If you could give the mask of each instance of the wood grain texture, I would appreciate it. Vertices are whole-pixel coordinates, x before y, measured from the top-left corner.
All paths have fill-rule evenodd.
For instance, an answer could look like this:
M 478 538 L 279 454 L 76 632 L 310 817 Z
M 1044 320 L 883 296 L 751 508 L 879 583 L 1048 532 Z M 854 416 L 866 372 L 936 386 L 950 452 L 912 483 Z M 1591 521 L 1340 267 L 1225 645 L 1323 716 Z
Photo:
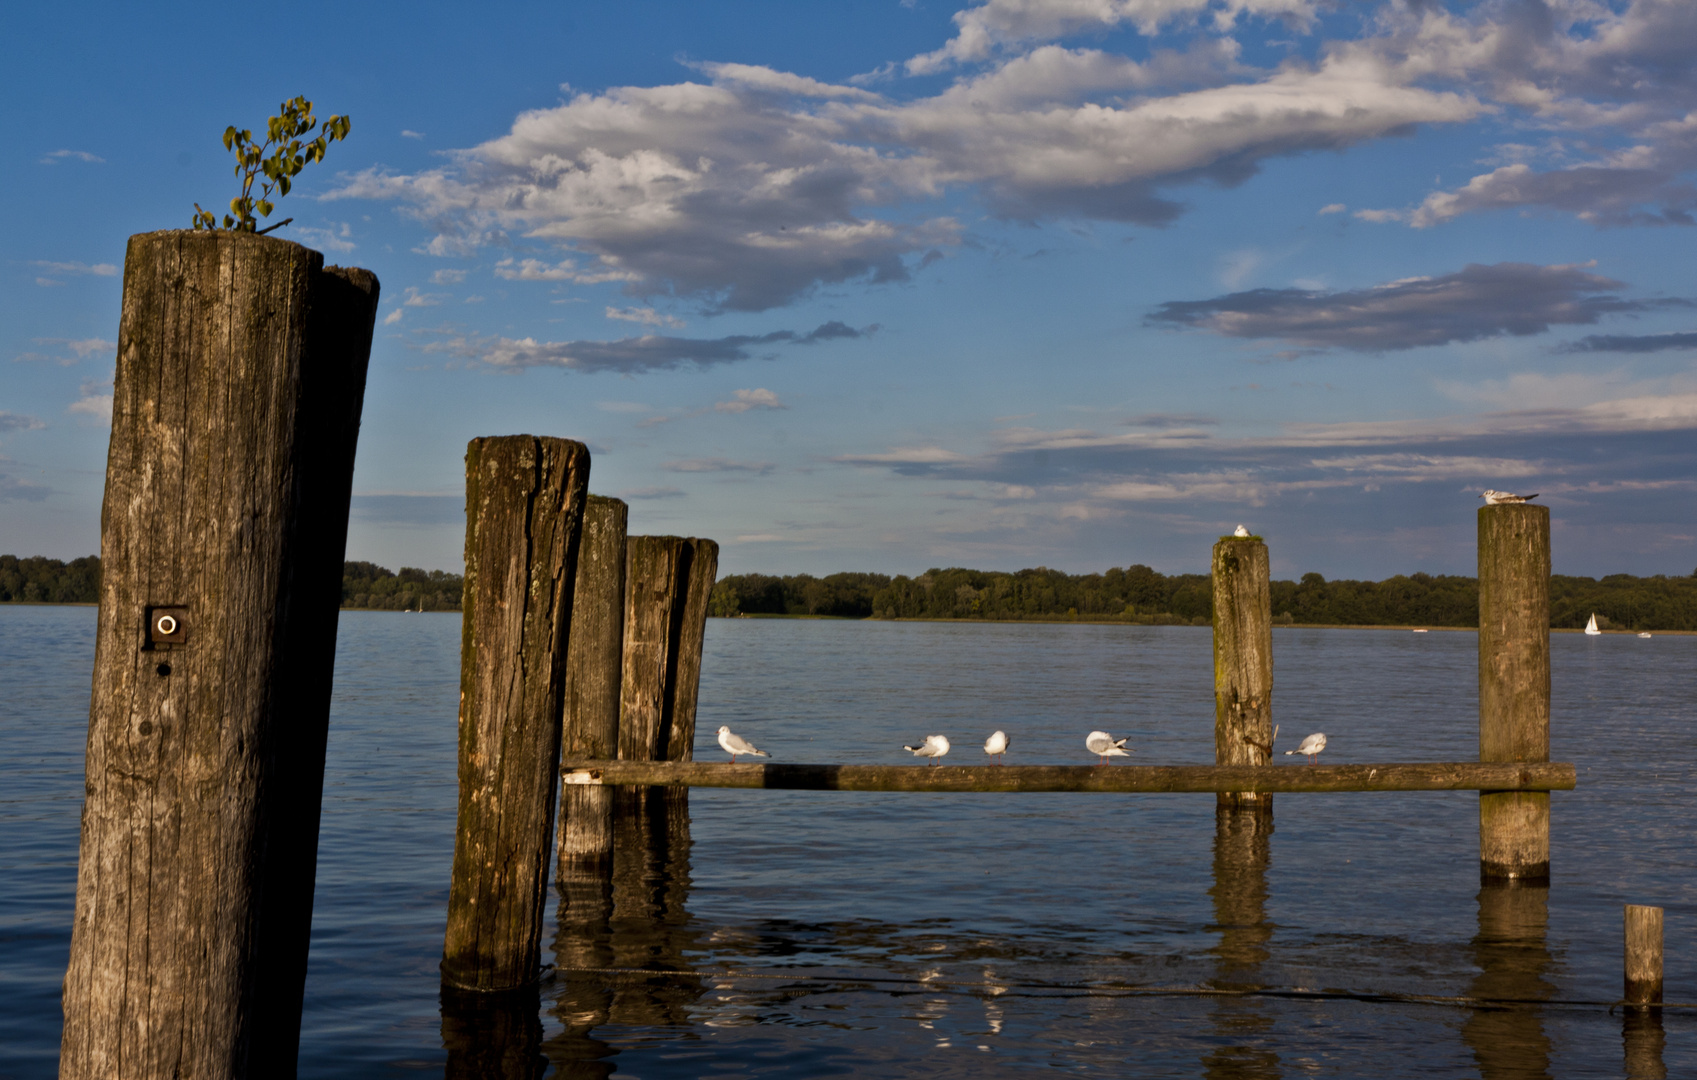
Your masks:
M 1624 1001 L 1634 1004 L 1660 1003 L 1663 999 L 1664 953 L 1664 914 L 1662 908 L 1642 905 L 1624 905 Z
M 707 604 L 716 573 L 718 546 L 714 541 L 672 536 L 638 536 L 628 538 L 623 673 L 618 757 L 625 760 L 691 760 Z
M 578 562 L 567 665 L 562 754 L 571 757 L 612 758 L 617 755 L 624 632 L 628 506 L 620 500 L 590 494 L 586 507 Z M 594 872 L 612 859 L 612 801 L 609 791 L 585 787 L 563 787 L 561 793 L 556 880 L 564 886 L 578 873 Z
M 716 579 L 719 548 L 715 541 L 689 537 L 688 542 L 692 548 L 677 647 L 677 670 L 665 757 L 669 760 L 692 761 L 708 602 Z
M 1550 681 L 1549 620 L 1550 539 L 1548 507 L 1531 504 L 1505 504 L 1481 507 L 1478 512 L 1480 761 L 1547 761 L 1549 756 Z M 1536 793 L 1484 793 L 1480 803 L 1480 856 L 1483 879 L 1547 880 L 1549 876 L 1549 796 Z
M 536 980 L 552 833 L 573 597 L 590 459 L 587 447 L 573 441 L 524 435 L 471 440 L 467 453 L 467 518 L 459 728 L 459 810 L 442 969 L 443 982 L 463 990 L 497 991 L 528 985 Z
M 1273 665 L 1271 641 L 1270 578 L 1268 549 L 1261 540 L 1221 537 L 1212 550 L 1213 648 L 1216 708 L 1216 765 L 1259 766 L 1270 763 L 1273 732 L 1272 715 Z M 1258 792 L 1220 792 L 1219 802 L 1222 806 L 1253 805 L 1270 801 L 1270 795 Z
M 379 283 L 366 270 L 325 268 L 321 254 L 282 240 L 230 232 L 167 231 L 133 236 L 127 249 L 101 544 L 103 567 L 86 760 L 86 787 L 60 1065 L 63 1078 L 290 1077 L 294 1076 L 310 925 L 330 694 L 351 481 Z M 149 614 L 154 608 L 171 608 L 181 627 L 171 641 L 153 639 Z
M 565 784 L 646 785 L 837 791 L 989 792 L 1213 792 L 1224 791 L 1287 792 L 1524 790 L 1529 791 L 1572 790 L 1577 783 L 1572 763 L 1410 763 L 1278 766 L 947 766 L 692 762 L 586 761 L 567 760 L 562 763 Z

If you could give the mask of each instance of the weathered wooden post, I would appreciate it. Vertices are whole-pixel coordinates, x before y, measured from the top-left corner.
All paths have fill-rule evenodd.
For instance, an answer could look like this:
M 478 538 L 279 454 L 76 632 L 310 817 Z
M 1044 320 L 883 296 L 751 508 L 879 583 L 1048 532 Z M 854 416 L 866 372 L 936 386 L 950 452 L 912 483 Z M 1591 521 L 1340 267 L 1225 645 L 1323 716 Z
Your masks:
M 442 970 L 443 982 L 460 989 L 494 992 L 528 985 L 537 978 L 558 768 L 569 628 L 590 456 L 581 442 L 525 435 L 471 440 L 467 453 L 467 517 L 459 727 L 459 810 Z
M 368 271 L 323 266 L 323 255 L 287 241 L 237 232 L 164 231 L 133 236 L 127 249 L 101 544 L 102 572 L 74 926 L 63 996 L 61 1078 L 294 1077 L 310 928 L 329 707 L 351 481 L 379 283 Z
M 1271 701 L 1273 685 L 1269 551 L 1258 537 L 1227 537 L 1215 543 L 1212 554 L 1213 642 L 1216 708 L 1216 765 L 1267 765 L 1271 760 L 1273 731 Z M 1217 806 L 1272 809 L 1271 793 L 1221 792 L 1217 796 Z
M 1663 908 L 1638 905 L 1624 905 L 1624 999 L 1629 1005 L 1642 1006 L 1659 1005 L 1663 999 Z
M 1478 512 L 1480 761 L 1484 762 L 1549 761 L 1550 679 L 1549 627 L 1550 532 L 1548 507 L 1530 504 L 1500 504 L 1481 507 Z M 1545 792 L 1482 792 L 1480 798 L 1480 859 L 1482 880 L 1549 881 L 1549 794 Z
M 625 602 L 628 507 L 618 499 L 589 495 L 579 553 L 566 677 L 562 756 L 573 759 L 614 759 L 618 752 Z M 580 875 L 601 876 L 610 871 L 612 855 L 612 790 L 605 786 L 562 784 L 556 878 L 563 887 Z
M 692 761 L 695 717 L 707 605 L 716 572 L 718 546 L 714 541 L 695 538 L 631 536 L 627 554 L 626 611 L 619 747 L 620 759 Z

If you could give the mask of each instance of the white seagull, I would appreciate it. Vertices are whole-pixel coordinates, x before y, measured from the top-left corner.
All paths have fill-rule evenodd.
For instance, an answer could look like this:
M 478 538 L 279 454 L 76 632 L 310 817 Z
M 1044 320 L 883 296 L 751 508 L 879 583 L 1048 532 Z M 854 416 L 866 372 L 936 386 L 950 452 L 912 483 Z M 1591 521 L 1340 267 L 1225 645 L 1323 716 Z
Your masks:
M 1241 538 L 1248 538 L 1251 534 L 1243 524 L 1239 524 L 1233 533 L 1234 537 Z
M 1000 758 L 1004 756 L 1010 744 L 1009 736 L 1003 731 L 997 730 L 984 742 L 984 752 L 988 755 Z
M 1127 738 L 1115 740 L 1110 733 L 1098 730 L 1090 733 L 1085 740 L 1086 747 L 1100 758 L 1099 765 L 1106 765 L 1110 756 L 1129 756 L 1131 752 L 1124 748 Z
M 720 746 L 731 755 L 731 760 L 734 764 L 738 755 L 769 756 L 767 752 L 758 749 L 745 739 L 731 732 L 728 726 L 721 726 L 718 730 L 718 741 Z
M 1512 493 L 1496 491 L 1491 488 L 1481 492 L 1481 496 L 1485 501 L 1487 505 L 1512 504 L 1524 503 L 1537 497 L 1537 493 L 1524 496 Z
M 946 755 L 950 749 L 950 743 L 946 736 L 939 734 L 926 735 L 920 745 L 916 746 L 903 745 L 903 749 L 911 752 L 917 757 L 925 757 L 931 759 L 930 764 L 936 764 L 936 759 Z
M 1327 746 L 1327 736 L 1323 733 L 1313 733 L 1306 737 L 1296 750 L 1285 751 L 1287 757 L 1293 754 L 1302 754 L 1308 756 L 1310 765 L 1314 763 L 1316 756 Z

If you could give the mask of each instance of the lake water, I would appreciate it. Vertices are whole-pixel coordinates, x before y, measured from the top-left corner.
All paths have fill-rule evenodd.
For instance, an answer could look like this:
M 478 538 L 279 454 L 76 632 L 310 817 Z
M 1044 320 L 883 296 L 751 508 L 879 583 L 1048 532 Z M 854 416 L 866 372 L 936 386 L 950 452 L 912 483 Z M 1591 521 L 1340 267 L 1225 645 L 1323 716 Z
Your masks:
M 551 916 L 542 959 L 562 969 L 516 1016 L 443 1006 L 437 976 L 454 831 L 458 615 L 343 612 L 300 1062 L 302 1077 L 445 1075 L 712 1077 L 1122 1075 L 1229 1078 L 1407 1076 L 1561 1077 L 1697 1076 L 1697 1012 L 1668 1009 L 1659 1025 L 1561 1003 L 1503 1008 L 1270 997 L 1135 996 L 1143 988 L 1319 988 L 1374 993 L 1612 1002 L 1621 992 L 1621 904 L 1666 907 L 1668 1001 L 1697 1001 L 1697 637 L 1555 636 L 1553 758 L 1578 764 L 1579 790 L 1553 795 L 1551 888 L 1481 891 L 1477 878 L 1476 796 L 1469 793 L 1278 795 L 1271 836 L 1217 821 L 1211 795 L 977 795 L 692 791 L 688 836 L 659 832 L 629 845 L 610 895 L 581 895 Z M 1137 764 L 1212 761 L 1211 637 L 1204 628 L 752 620 L 709 621 L 696 756 L 721 758 L 711 733 L 723 722 L 788 762 L 907 761 L 899 745 L 938 731 L 955 741 L 949 763 L 981 761 L 980 741 L 998 727 L 1014 737 L 1008 763 L 1089 763 L 1081 738 L 1094 727 L 1130 737 Z M 0 607 L 0 1079 L 53 1077 L 73 893 L 94 617 L 93 608 Z M 1330 762 L 1476 759 L 1476 643 L 1472 633 L 1279 629 L 1274 636 L 1279 750 L 1323 729 Z M 644 976 L 581 968 L 670 969 L 691 974 Z M 481 1039 L 501 1042 L 507 1062 L 497 1068 Z

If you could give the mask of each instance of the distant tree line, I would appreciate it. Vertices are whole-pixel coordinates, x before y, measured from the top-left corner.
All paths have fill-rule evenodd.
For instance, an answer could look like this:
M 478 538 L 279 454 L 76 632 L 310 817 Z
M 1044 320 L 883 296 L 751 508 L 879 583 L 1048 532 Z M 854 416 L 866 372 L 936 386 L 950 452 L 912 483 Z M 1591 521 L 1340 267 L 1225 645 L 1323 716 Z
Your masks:
M 748 574 L 721 578 L 710 597 L 710 613 L 717 616 L 758 615 L 811 615 L 849 617 L 1067 621 L 1075 619 L 1151 624 L 1207 624 L 1212 618 L 1210 580 L 1205 574 L 1163 575 L 1142 564 L 1095 574 L 1071 575 L 1042 567 L 1010 573 L 936 568 L 916 577 L 861 573 L 779 576 Z M 1297 581 L 1273 581 L 1270 590 L 1275 623 L 1290 624 L 1472 627 L 1477 625 L 1478 590 L 1475 578 L 1418 573 L 1379 581 L 1333 580 L 1311 572 Z M 1638 630 L 1697 630 L 1697 575 L 1638 577 L 1621 574 L 1598 579 L 1558 575 L 1551 579 L 1551 626 L 1578 629 L 1594 611 L 1601 626 Z
M 461 607 L 463 576 L 438 570 L 429 571 L 404 566 L 396 573 L 370 562 L 345 561 L 342 589 L 342 608 L 388 610 L 458 611 Z
M 777 576 L 749 574 L 720 578 L 710 596 L 711 615 L 808 615 L 866 618 L 1117 621 L 1144 624 L 1206 625 L 1212 616 L 1210 579 L 1204 574 L 1163 575 L 1142 564 L 1095 574 L 1072 575 L 1042 567 L 1010 573 L 951 568 L 930 570 L 916 577 L 870 573 Z M 1275 623 L 1290 624 L 1473 627 L 1477 620 L 1477 581 L 1470 577 L 1418 573 L 1379 581 L 1332 580 L 1311 572 L 1297 581 L 1273 581 L 1270 590 Z M 1556 575 L 1551 580 L 1551 627 L 1580 628 L 1594 611 L 1601 627 L 1640 630 L 1697 630 L 1697 575 L 1686 576 L 1607 575 L 1601 579 Z M 344 562 L 343 608 L 441 611 L 460 610 L 463 576 L 403 566 L 397 573 L 368 561 Z M 96 555 L 72 560 L 0 555 L 0 602 L 97 603 L 101 562 Z
M 345 561 L 341 603 L 344 608 L 441 611 L 461 609 L 462 575 L 404 567 L 398 573 L 369 562 Z M 0 602 L 95 603 L 99 600 L 100 557 L 90 556 L 66 562 L 50 558 L 0 555 Z

